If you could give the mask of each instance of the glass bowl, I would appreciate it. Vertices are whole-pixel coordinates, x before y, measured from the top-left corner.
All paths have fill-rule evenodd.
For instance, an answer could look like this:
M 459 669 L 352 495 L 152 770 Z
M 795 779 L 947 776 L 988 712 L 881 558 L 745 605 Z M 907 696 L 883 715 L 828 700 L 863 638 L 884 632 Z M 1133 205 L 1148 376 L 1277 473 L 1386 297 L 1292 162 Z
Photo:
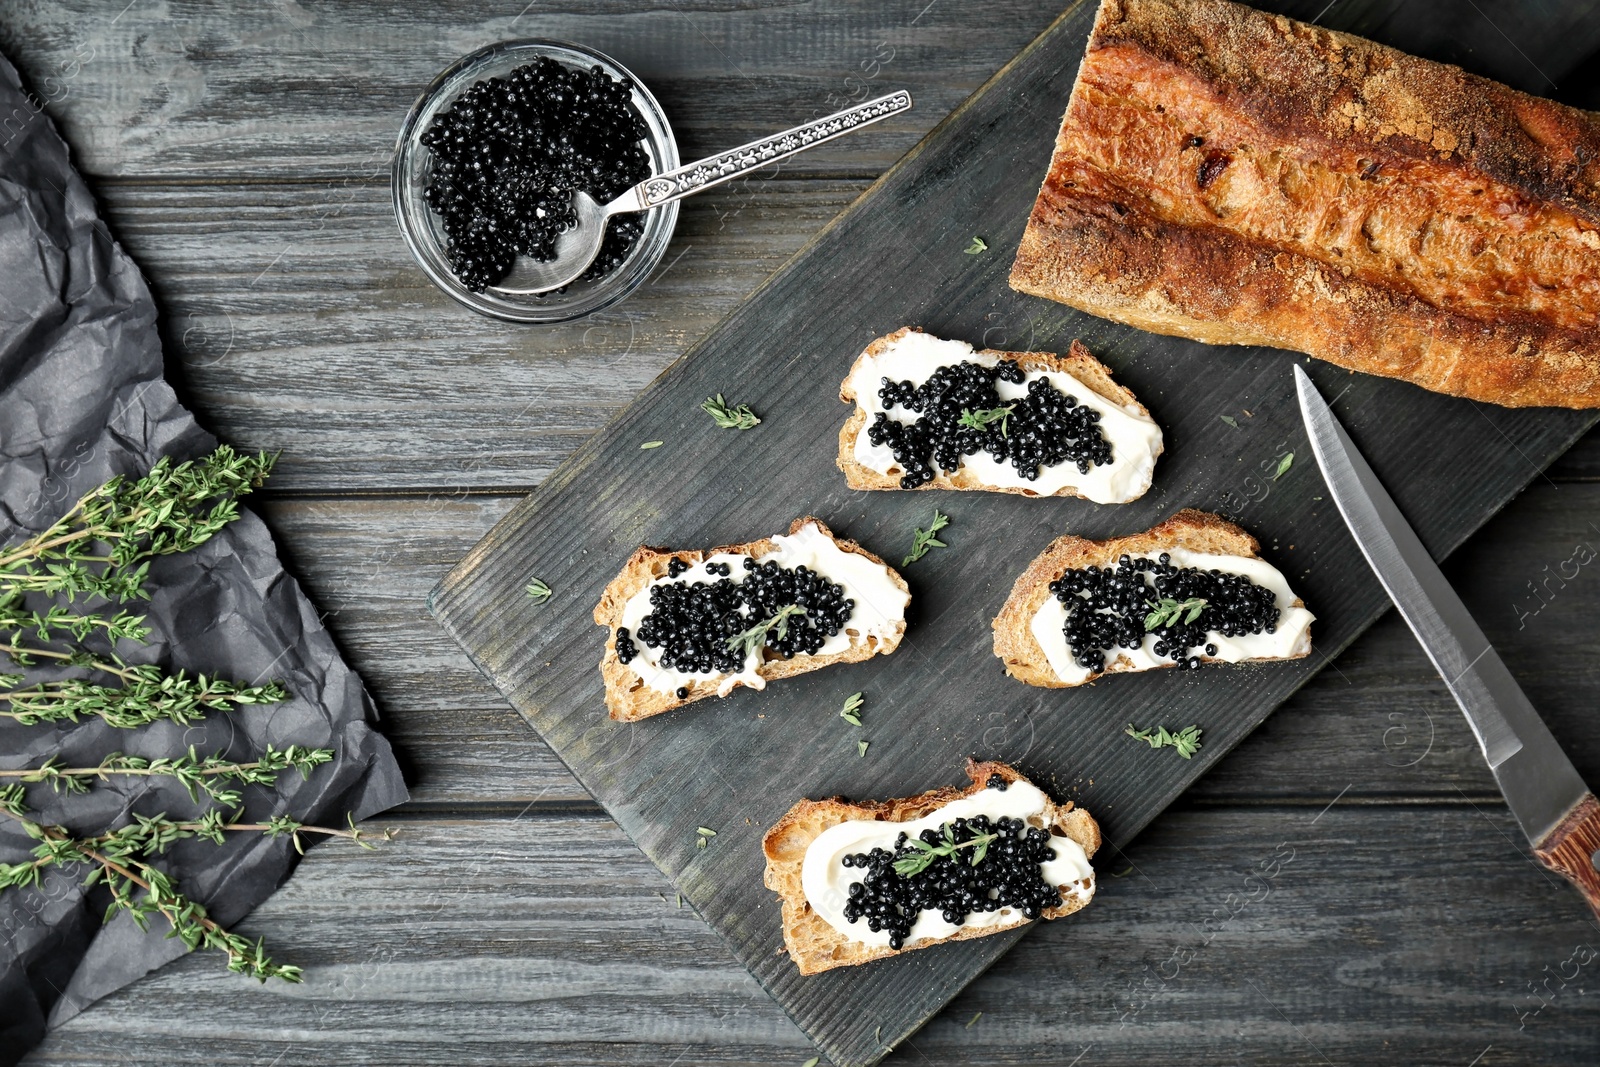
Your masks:
M 400 230 L 420 266 L 439 288 L 474 311 L 509 320 L 533 323 L 556 323 L 576 319 L 615 304 L 641 285 L 663 259 L 678 216 L 677 201 L 644 212 L 644 232 L 620 267 L 599 279 L 574 281 L 565 291 L 529 296 L 501 293 L 491 289 L 478 294 L 467 289 L 450 270 L 445 254 L 446 236 L 438 219 L 424 198 L 433 164 L 433 153 L 419 140 L 438 114 L 449 109 L 458 96 L 476 82 L 503 75 L 544 55 L 567 66 L 585 70 L 598 65 L 613 79 L 629 78 L 633 85 L 632 105 L 649 130 L 644 142 L 655 175 L 680 165 L 674 134 L 658 102 L 635 76 L 615 60 L 591 48 L 552 40 L 530 39 L 496 43 L 467 55 L 438 75 L 412 107 L 398 138 L 392 172 L 392 191 Z

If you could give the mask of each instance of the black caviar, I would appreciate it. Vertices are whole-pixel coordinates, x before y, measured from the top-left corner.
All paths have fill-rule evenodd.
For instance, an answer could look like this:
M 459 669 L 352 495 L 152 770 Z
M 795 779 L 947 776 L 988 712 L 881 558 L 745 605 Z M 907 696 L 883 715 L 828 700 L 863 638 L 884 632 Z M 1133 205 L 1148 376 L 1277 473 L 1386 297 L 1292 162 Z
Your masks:
M 861 881 L 850 884 L 843 915 L 851 924 L 865 918 L 870 931 L 889 931 L 889 947 L 900 950 L 922 911 L 937 911 L 948 924 L 960 925 L 969 914 L 991 912 L 1004 907 L 1014 908 L 1030 921 L 1061 902 L 1059 888 L 1044 881 L 1040 865 L 1056 857 L 1047 830 L 1028 826 L 1023 820 L 1003 817 L 992 822 L 985 814 L 944 824 L 950 836 L 931 828 L 918 835 L 923 842 L 936 847 L 952 842 L 959 846 L 991 832 L 997 835 L 976 865 L 972 865 L 974 847 L 958 847 L 949 854 L 939 856 L 917 874 L 903 875 L 895 871 L 895 861 L 919 853 L 902 831 L 892 851 L 883 847 L 842 857 L 843 866 L 867 870 Z
M 1038 480 L 1040 469 L 1071 461 L 1085 475 L 1096 465 L 1112 462 L 1112 448 L 1099 426 L 1100 413 L 1059 390 L 1046 378 L 1033 379 L 1024 398 L 1002 402 L 995 387 L 998 380 L 1020 385 L 1027 375 L 1014 360 L 1002 360 L 993 368 L 967 361 L 938 368 L 921 387 L 884 377 L 878 395 L 885 410 L 899 405 L 921 416 L 910 423 L 900 423 L 880 411 L 867 430 L 869 443 L 888 446 L 901 470 L 900 488 L 915 489 L 935 477 L 934 464 L 948 473 L 959 468 L 964 457 L 984 450 L 999 463 L 1009 461 L 1024 480 Z M 989 413 L 981 430 L 970 424 L 981 413 Z
M 844 587 L 803 565 L 789 569 L 774 561 L 760 562 L 745 556 L 738 581 L 732 577 L 732 566 L 726 562 L 708 566 L 716 581 L 668 581 L 649 587 L 650 610 L 631 635 L 626 628 L 618 628 L 616 643 L 618 658 L 624 665 L 637 654 L 636 639 L 651 648 L 661 648 L 660 666 L 684 673 L 737 673 L 744 669 L 747 647 L 737 639 L 743 634 L 781 615 L 781 621 L 757 635 L 756 644 L 784 657 L 816 653 L 829 638 L 841 632 L 853 614 L 855 601 L 846 597 Z M 691 565 L 676 557 L 668 563 L 668 578 L 675 579 Z
M 1280 616 L 1275 593 L 1240 574 L 1172 565 L 1170 554 L 1163 553 L 1155 560 L 1122 556 L 1114 568 L 1092 567 L 1068 570 L 1048 588 L 1066 606 L 1065 637 L 1077 665 L 1097 673 L 1105 669 L 1107 651 L 1116 648 L 1137 648 L 1148 633 L 1156 633 L 1153 654 L 1175 661 L 1180 668 L 1198 668 L 1201 663 L 1198 652 L 1214 657 L 1216 648 L 1206 642 L 1209 631 L 1228 637 L 1273 632 Z M 1187 610 L 1169 614 L 1158 625 L 1147 629 L 1147 621 L 1163 602 L 1180 604 L 1204 601 L 1197 613 Z
M 520 253 L 542 262 L 554 258 L 556 237 L 577 222 L 570 195 L 580 189 L 603 205 L 651 175 L 650 159 L 641 143 L 649 129 L 631 106 L 632 82 L 613 79 L 598 65 L 585 72 L 543 56 L 500 77 L 474 83 L 422 133 L 421 141 L 435 156 L 426 198 L 448 235 L 446 254 L 451 270 L 469 290 L 480 292 L 504 279 Z M 598 256 L 582 278 L 602 277 L 619 267 L 643 232 L 643 217 L 635 213 L 613 217 Z

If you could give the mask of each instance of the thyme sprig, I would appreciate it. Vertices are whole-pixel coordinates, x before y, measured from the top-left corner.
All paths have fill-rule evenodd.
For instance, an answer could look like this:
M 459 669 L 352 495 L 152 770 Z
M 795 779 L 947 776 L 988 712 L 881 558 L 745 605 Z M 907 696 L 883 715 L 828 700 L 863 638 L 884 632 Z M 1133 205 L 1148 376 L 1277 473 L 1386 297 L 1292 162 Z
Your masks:
M 940 857 L 954 857 L 959 849 L 970 847 L 974 849 L 969 866 L 977 867 L 986 856 L 989 845 L 1001 835 L 995 832 L 979 834 L 966 841 L 956 842 L 951 824 L 946 823 L 941 826 L 942 843 L 935 845 L 923 840 L 920 836 L 909 838 L 906 844 L 916 850 L 895 860 L 893 866 L 896 873 L 908 877 L 920 873 Z
M 841 709 L 839 717 L 856 726 L 861 726 L 860 712 L 864 704 L 864 696 L 862 692 L 856 692 L 846 699 Z
M 746 403 L 730 407 L 725 401 L 723 395 L 719 393 L 715 397 L 707 398 L 700 407 L 712 417 L 719 428 L 727 429 L 748 430 L 759 424 L 761 420 Z
M 769 632 L 776 630 L 776 639 L 783 640 L 787 635 L 790 619 L 797 616 L 807 616 L 806 609 L 794 604 L 790 604 L 782 607 L 772 616 L 727 639 L 726 644 L 729 649 L 747 655 L 764 645 L 767 641 Z
M 936 534 L 949 524 L 950 518 L 935 509 L 930 526 L 926 531 L 920 528 L 915 529 L 911 552 L 904 558 L 902 566 L 906 566 L 924 557 L 930 548 L 939 547 L 946 547 L 945 543 L 937 538 Z
M 0 865 L 0 889 L 38 885 L 45 867 L 87 865 L 84 887 L 105 884 L 113 897 L 104 917 L 107 922 L 123 911 L 144 931 L 152 916 L 164 917 L 172 928 L 167 936 L 179 938 L 191 950 L 202 947 L 225 952 L 230 972 L 247 974 L 264 982 L 273 977 L 293 983 L 303 980 L 300 967 L 275 963 L 266 952 L 264 942 L 228 932 L 208 916 L 204 908 L 181 893 L 172 878 L 147 860 L 181 839 L 199 836 L 220 844 L 229 832 L 261 832 L 272 838 L 290 834 L 297 849 L 304 850 L 299 835 L 307 833 L 344 837 L 368 849 L 365 832 L 356 828 L 351 817 L 349 830 L 310 826 L 282 816 L 263 823 L 229 822 L 215 809 L 198 820 L 176 821 L 163 816 L 135 816 L 132 824 L 98 835 L 78 839 L 61 827 L 42 825 L 27 816 L 21 784 L 0 788 L 0 813 L 14 819 L 35 842 L 32 861 Z M 381 834 L 386 841 L 393 838 L 392 830 Z
M 120 610 L 108 616 L 90 612 L 75 612 L 61 604 L 51 604 L 43 612 L 25 608 L 21 595 L 14 593 L 0 598 L 0 633 L 13 634 L 13 644 L 25 633 L 32 633 L 40 642 L 49 642 L 70 637 L 82 643 L 95 633 L 111 640 L 127 639 L 143 641 L 150 633 L 143 616 Z
M 206 542 L 238 515 L 238 498 L 261 486 L 276 460 L 276 454 L 243 455 L 222 444 L 208 457 L 175 464 L 165 456 L 144 476 L 133 481 L 119 475 L 83 497 L 55 524 L 23 542 L 0 552 L 0 597 L 29 592 L 66 596 L 70 602 L 81 595 L 120 601 L 146 598 L 144 583 L 151 558 L 186 551 Z
M 1182 620 L 1186 625 L 1194 623 L 1209 603 L 1204 598 L 1192 597 L 1181 601 L 1165 596 L 1158 601 L 1147 601 L 1146 606 L 1152 609 L 1145 619 L 1145 630 L 1150 631 L 1176 624 L 1186 611 L 1188 616 Z
M 1007 405 L 990 409 L 963 409 L 958 421 L 961 426 L 978 431 L 983 431 L 996 421 L 1000 422 L 1002 435 L 1008 437 L 1008 423 L 1009 415 L 1014 409 L 1015 405 Z
M 119 776 L 172 777 L 185 787 L 194 801 L 204 792 L 214 803 L 229 807 L 239 804 L 242 794 L 228 785 L 273 785 L 281 773 L 294 769 L 308 779 L 313 768 L 333 760 L 334 750 L 291 745 L 281 750 L 269 744 L 259 758 L 245 763 L 217 755 L 201 757 L 192 745 L 185 756 L 150 759 L 113 752 L 94 767 L 69 767 L 58 757 L 52 757 L 37 768 L 0 770 L 0 778 L 10 778 L 23 783 L 47 783 L 58 792 L 87 793 L 91 783 Z
M 108 673 L 127 684 L 121 687 L 98 684 L 84 679 L 62 679 L 37 682 L 21 689 L 22 675 L 0 673 L 0 716 L 27 725 L 98 717 L 115 728 L 130 729 L 161 721 L 190 726 L 213 711 L 229 712 L 240 706 L 280 702 L 289 696 L 285 688 L 276 681 L 254 687 L 203 674 L 191 676 L 181 670 L 169 675 L 153 664 L 130 665 L 113 655 L 101 660 L 85 652 L 66 653 L 1 644 L 0 649 L 23 665 L 31 665 L 37 655 L 52 659 L 63 665 Z
M 1199 740 L 1201 729 L 1195 724 L 1174 733 L 1169 731 L 1164 727 L 1140 730 L 1130 723 L 1124 733 L 1138 740 L 1145 741 L 1154 749 L 1173 747 L 1181 758 L 1189 760 L 1201 746 Z

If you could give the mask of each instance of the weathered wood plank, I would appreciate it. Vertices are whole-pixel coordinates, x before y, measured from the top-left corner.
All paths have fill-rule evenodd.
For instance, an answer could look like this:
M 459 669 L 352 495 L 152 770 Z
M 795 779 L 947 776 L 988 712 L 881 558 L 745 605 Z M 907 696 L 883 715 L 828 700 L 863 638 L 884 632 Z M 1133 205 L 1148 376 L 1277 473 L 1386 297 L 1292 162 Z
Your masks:
M 398 238 L 384 189 L 365 186 L 150 186 L 104 183 L 99 191 L 111 226 L 148 274 L 160 305 L 174 372 L 213 428 L 237 444 L 286 450 L 275 479 L 277 487 L 308 491 L 436 488 L 525 489 L 533 486 L 866 187 L 865 181 L 754 179 L 686 201 L 668 266 L 653 284 L 618 308 L 570 327 L 533 328 L 496 322 L 459 309 L 427 282 Z M 1552 470 L 1553 479 L 1600 479 L 1600 435 L 1591 434 Z M 1000 324 L 987 319 L 973 336 Z M 958 247 L 936 250 L 957 259 Z
M 0 48 L 31 78 L 89 175 L 127 177 L 371 177 L 384 171 L 401 121 L 424 86 L 455 59 L 488 43 L 520 37 L 565 38 L 600 49 L 632 69 L 662 102 L 688 160 L 737 145 L 884 90 L 910 89 L 917 106 L 910 115 L 848 141 L 823 146 L 784 164 L 786 172 L 872 176 L 885 169 L 1051 21 L 1056 8 L 1020 0 L 974 5 L 907 0 L 868 4 L 686 1 L 657 6 L 579 0 L 495 8 L 458 2 L 399 6 L 369 1 L 336 5 L 230 6 L 191 0 L 151 7 L 72 0 L 66 3 L 9 2 L 0 7 Z
M 458 307 L 427 281 L 398 237 L 386 191 L 360 185 L 334 195 L 305 186 L 168 188 L 110 185 L 101 189 L 111 226 L 152 280 L 176 377 L 215 431 L 244 446 L 284 449 L 276 485 L 301 490 L 488 487 L 524 489 L 538 482 L 611 415 L 860 193 L 865 182 L 756 179 L 688 200 L 664 267 L 646 288 L 619 307 L 565 326 L 531 327 L 491 320 Z
M 273 499 L 264 510 L 291 562 L 383 709 L 386 730 L 411 768 L 415 802 L 429 806 L 584 802 L 588 795 L 425 612 L 424 597 L 437 579 L 511 507 L 515 497 Z M 1471 734 L 1441 682 L 1398 618 L 1391 615 L 1362 637 L 1194 787 L 1192 795 L 1214 802 L 1315 796 L 1350 785 L 1352 796 L 1486 794 L 1494 788 Z M 1446 571 L 1587 776 L 1600 781 L 1600 721 L 1591 712 L 1600 672 L 1593 659 L 1593 636 L 1600 621 L 1596 563 L 1579 566 L 1585 544 L 1600 556 L 1600 484 L 1544 484 L 1541 480 L 1453 556 Z M 740 694 L 712 714 L 736 714 L 748 694 Z
M 1495 1062 L 1590 1065 L 1600 1027 L 1600 1000 L 1586 994 L 1600 965 L 1600 945 L 1578 895 L 1523 860 L 1507 838 L 1517 830 L 1502 807 L 1355 807 L 1343 802 L 1328 809 L 1172 810 L 1121 856 L 1103 855 L 1098 900 L 1079 916 L 1035 929 L 889 1062 L 988 1065 L 1080 1061 L 1105 1065 L 1343 1063 L 1467 1064 L 1492 1044 Z M 598 817 L 527 818 L 494 822 L 409 824 L 377 855 L 327 846 L 315 848 L 291 882 L 241 927 L 309 968 L 305 986 L 260 985 L 223 975 L 215 956 L 192 956 L 114 996 L 51 1036 L 27 1065 L 289 1063 L 798 1064 L 813 1054 L 806 1041 L 660 875 L 610 822 Z
M 848 211 L 656 382 L 498 526 L 441 585 L 432 605 L 442 621 L 653 861 L 662 867 L 801 1026 L 837 1061 L 871 1063 L 880 1047 L 863 1017 L 876 1015 L 897 1042 L 1009 946 L 999 935 L 965 955 L 921 953 L 885 962 L 870 976 L 835 971 L 804 983 L 775 961 L 776 931 L 761 924 L 752 863 L 739 851 L 699 854 L 683 842 L 698 820 L 738 811 L 766 824 L 786 806 L 769 783 L 792 779 L 807 793 L 901 793 L 949 778 L 960 755 L 1017 759 L 1020 746 L 990 741 L 996 728 L 1034 733 L 1022 766 L 1097 812 L 1110 842 L 1125 842 L 1321 666 L 1317 659 L 1256 669 L 1124 679 L 1059 695 L 1001 683 L 984 622 L 1029 558 L 1067 521 L 1091 536 L 1142 528 L 1183 504 L 1218 507 L 1246 519 L 1318 615 L 1322 657 L 1334 655 L 1378 617 L 1387 602 L 1306 465 L 1279 483 L 1246 476 L 1290 449 L 1307 454 L 1283 354 L 1217 351 L 1122 329 L 1006 292 L 1004 255 L 952 266 L 937 253 L 977 232 L 998 248 L 1012 248 L 1034 193 L 1014 176 L 1041 172 L 1093 11 L 1076 6 Z M 867 339 L 909 320 L 964 337 L 989 314 L 1020 336 L 1031 331 L 1046 348 L 1080 332 L 1180 440 L 1149 498 L 1114 510 L 979 494 L 946 507 L 970 532 L 917 571 L 912 581 L 916 626 L 908 651 L 887 660 L 800 678 L 744 702 L 756 720 L 693 710 L 606 733 L 592 717 L 600 690 L 582 625 L 610 570 L 634 544 L 699 545 L 734 542 L 785 526 L 799 506 L 886 555 L 931 505 L 924 497 L 844 492 L 827 445 L 839 422 L 828 414 L 838 371 Z M 1352 433 L 1436 553 L 1456 547 L 1595 421 L 1592 413 L 1488 411 L 1392 382 L 1355 376 L 1337 398 Z M 1209 745 L 1190 764 L 1140 765 L 1120 735 L 1122 723 L 1164 721 L 1177 707 L 1208 722 Z M 752 382 L 747 400 L 782 416 L 737 442 L 690 416 L 694 403 L 730 378 Z M 892 696 L 873 716 L 874 759 L 848 760 L 849 738 L 821 737 L 843 694 L 869 683 Z M 522 591 L 528 572 L 583 594 L 571 604 L 532 606 Z M 1584 39 L 1549 40 L 1540 56 L 1600 44 L 1592 25 Z M 1490 74 L 1512 69 L 1520 50 L 1508 46 L 1482 60 Z M 1246 426 L 1231 429 L 1216 418 L 1237 404 L 1255 409 Z M 1347 377 L 1321 365 L 1309 370 L 1325 386 L 1345 387 Z M 1417 425 L 1429 426 L 1429 448 L 1416 449 Z M 640 440 L 666 440 L 670 446 L 640 453 Z M 1429 31 L 1449 37 L 1454 27 L 1435 21 Z

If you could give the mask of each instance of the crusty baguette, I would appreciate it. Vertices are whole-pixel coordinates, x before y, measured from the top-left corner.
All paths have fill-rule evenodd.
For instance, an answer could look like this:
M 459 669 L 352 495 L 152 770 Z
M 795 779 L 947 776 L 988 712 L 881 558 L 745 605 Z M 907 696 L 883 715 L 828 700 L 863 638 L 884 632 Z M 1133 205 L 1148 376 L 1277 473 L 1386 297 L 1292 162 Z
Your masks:
M 1075 378 L 1096 394 L 1119 407 L 1132 407 L 1141 415 L 1149 415 L 1131 391 L 1115 382 L 1108 368 L 1093 356 L 1081 342 L 1074 339 L 1066 356 L 1042 352 L 1011 352 L 986 349 L 975 351 L 974 355 L 991 355 L 1014 360 L 1026 371 L 1042 370 L 1063 372 Z M 856 461 L 854 453 L 857 438 L 867 424 L 868 412 L 858 407 L 849 417 L 841 430 L 836 463 L 852 489 L 877 490 L 901 490 L 899 475 L 876 472 Z M 1001 492 L 1029 496 L 1040 495 L 1025 487 L 988 485 L 964 466 L 953 473 L 941 471 L 930 481 L 915 488 Z M 841 385 L 840 400 L 853 405 L 858 398 L 851 381 L 864 360 L 877 356 L 908 334 L 921 331 L 914 327 L 903 327 L 893 333 L 877 338 L 856 359 Z M 1053 496 L 1082 497 L 1069 486 L 1056 491 Z
M 849 820 L 904 822 L 916 820 L 944 805 L 983 790 L 990 776 L 998 773 L 1007 783 L 1027 780 L 1006 763 L 968 760 L 965 769 L 972 783 L 966 787 L 944 787 L 900 800 L 851 802 L 840 798 L 799 801 L 769 830 L 762 841 L 766 862 L 764 884 L 780 896 L 782 929 L 787 952 L 803 976 L 839 967 L 855 965 L 950 941 L 970 939 L 1024 925 L 1030 920 L 1022 918 L 980 929 L 963 929 L 947 938 L 923 940 L 898 950 L 851 941 L 817 915 L 807 901 L 802 885 L 802 867 L 807 848 L 823 831 Z M 1044 823 L 1078 843 L 1091 858 L 1102 842 L 1098 825 L 1089 813 L 1068 802 L 1046 804 Z M 1060 906 L 1041 912 L 1044 919 L 1058 918 L 1082 909 L 1093 895 L 1094 883 L 1090 878 L 1086 894 L 1064 895 Z
M 1045 178 L 1013 264 L 1012 287 L 1140 328 L 1216 344 L 1267 345 L 1301 351 L 1350 369 L 1407 380 L 1428 389 L 1508 406 L 1600 407 L 1600 117 L 1371 42 L 1220 0 L 1103 0 Z
M 678 551 L 642 546 L 634 552 L 617 576 L 607 586 L 593 614 L 594 622 L 610 629 L 600 666 L 610 718 L 623 722 L 646 718 L 717 694 L 720 676 L 700 677 L 687 686 L 690 694 L 682 700 L 673 693 L 656 691 L 645 685 L 636 672 L 619 661 L 614 647 L 626 603 L 653 580 L 666 574 L 671 559 L 681 559 L 692 565 L 718 553 L 738 553 L 760 558 L 778 547 L 771 538 L 703 550 Z M 816 670 L 834 663 L 862 661 L 878 653 L 888 654 L 897 648 L 906 626 L 903 619 L 888 638 L 864 637 L 840 653 L 767 659 L 756 669 L 759 676 L 770 681 Z M 821 520 L 809 516 L 795 519 L 787 532 L 792 535 L 811 522 L 840 548 L 884 566 L 883 561 L 853 541 L 838 539 Z M 909 595 L 908 587 L 898 573 L 885 565 L 893 582 Z
M 1064 688 L 1091 682 L 1102 675 L 1093 675 L 1078 683 L 1065 682 L 1055 673 L 1029 627 L 1033 617 L 1052 595 L 1049 585 L 1069 569 L 1114 567 L 1122 554 L 1136 555 L 1180 547 L 1194 552 L 1259 558 L 1259 543 L 1242 528 L 1215 515 L 1194 509 L 1183 509 L 1162 523 L 1144 532 L 1099 542 L 1067 535 L 1054 540 L 1016 580 L 1006 602 L 992 624 L 994 654 L 1003 660 L 1008 675 L 1037 687 Z M 1140 669 L 1121 656 L 1108 662 L 1104 674 L 1121 673 Z M 1198 658 L 1210 662 L 1222 661 L 1202 655 Z M 1291 606 L 1304 607 L 1298 597 Z M 1287 658 L 1302 658 L 1306 652 Z

